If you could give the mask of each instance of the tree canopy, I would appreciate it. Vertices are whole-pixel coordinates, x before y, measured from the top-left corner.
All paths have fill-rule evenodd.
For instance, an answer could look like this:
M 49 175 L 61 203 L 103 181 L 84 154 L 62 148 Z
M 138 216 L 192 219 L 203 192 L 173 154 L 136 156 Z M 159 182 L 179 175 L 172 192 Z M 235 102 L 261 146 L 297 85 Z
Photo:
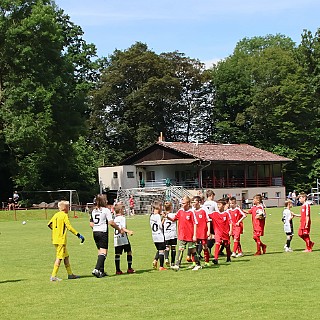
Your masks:
M 198 116 L 200 105 L 209 103 L 204 98 L 211 94 L 205 91 L 205 85 L 208 80 L 204 75 L 203 65 L 197 60 L 188 58 L 183 54 L 177 52 L 158 54 L 148 49 L 147 45 L 138 42 L 126 50 L 122 51 L 117 50 L 110 56 L 102 73 L 96 89 L 92 92 L 93 99 L 91 119 L 91 132 L 90 141 L 105 151 L 105 155 L 108 163 L 115 163 L 124 157 L 155 142 L 160 132 L 164 133 L 166 139 L 176 141 L 189 141 L 196 131 L 192 121 Z
M 318 156 L 319 135 L 317 127 L 318 117 L 318 108 L 315 99 L 314 90 L 310 84 L 312 76 L 306 67 L 305 44 L 302 43 L 298 49 L 290 38 L 280 35 L 269 35 L 265 37 L 255 37 L 251 39 L 244 39 L 238 43 L 232 55 L 220 63 L 212 70 L 212 74 L 215 92 L 215 106 L 218 117 L 218 122 L 212 136 L 212 140 L 238 143 L 245 142 L 275 153 L 291 158 L 295 161 L 286 167 L 287 185 L 292 188 L 310 188 L 309 177 L 312 164 Z
M 90 59 L 96 55 L 95 45 L 87 44 L 82 38 L 82 29 L 70 21 L 68 16 L 61 10 L 57 8 L 53 1 L 44 0 L 40 1 L 4 0 L 0 5 L 0 81 L 1 157 L 7 160 L 1 163 L 1 175 L 9 171 L 15 187 L 30 189 L 70 188 L 77 169 L 77 165 L 74 160 L 74 144 L 85 131 L 85 122 L 88 110 L 87 95 L 94 79 L 94 67 Z

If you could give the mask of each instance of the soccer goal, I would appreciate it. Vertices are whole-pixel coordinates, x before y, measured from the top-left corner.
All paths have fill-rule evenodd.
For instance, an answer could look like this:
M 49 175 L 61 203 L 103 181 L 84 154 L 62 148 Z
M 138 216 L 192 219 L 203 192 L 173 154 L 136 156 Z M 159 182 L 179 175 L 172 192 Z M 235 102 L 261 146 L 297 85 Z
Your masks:
M 67 190 L 59 190 L 51 191 L 47 190 L 27 191 L 19 191 L 21 201 L 19 201 L 21 205 L 27 208 L 29 207 L 38 208 L 54 208 L 54 209 L 58 208 L 58 201 L 65 200 L 69 201 L 69 211 L 75 210 L 79 210 L 81 207 L 78 194 L 76 190 L 71 190 L 65 189 Z

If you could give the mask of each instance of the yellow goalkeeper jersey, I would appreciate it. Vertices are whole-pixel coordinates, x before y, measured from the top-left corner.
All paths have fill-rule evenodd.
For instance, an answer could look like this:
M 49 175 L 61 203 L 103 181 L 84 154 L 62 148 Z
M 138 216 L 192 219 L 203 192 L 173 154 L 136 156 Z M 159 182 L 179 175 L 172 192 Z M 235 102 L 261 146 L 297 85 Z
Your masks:
M 73 234 L 77 235 L 78 232 L 72 227 L 67 213 L 60 211 L 55 214 L 51 219 L 48 224 L 48 225 L 52 230 L 52 243 L 55 244 L 66 244 L 67 242 L 67 230 L 71 231 Z

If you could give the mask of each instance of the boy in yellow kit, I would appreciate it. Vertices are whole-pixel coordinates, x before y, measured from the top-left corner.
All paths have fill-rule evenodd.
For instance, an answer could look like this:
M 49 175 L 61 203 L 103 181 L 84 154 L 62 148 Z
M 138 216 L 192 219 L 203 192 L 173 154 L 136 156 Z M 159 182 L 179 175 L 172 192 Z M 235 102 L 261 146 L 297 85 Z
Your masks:
M 61 279 L 56 276 L 61 263 L 61 260 L 64 259 L 64 264 L 68 274 L 68 279 L 76 279 L 80 277 L 73 274 L 71 268 L 69 260 L 69 255 L 66 247 L 67 239 L 67 230 L 71 231 L 75 235 L 80 239 L 82 244 L 85 241 L 84 237 L 80 234 L 71 226 L 68 215 L 69 209 L 69 201 L 60 201 L 58 204 L 59 211 L 52 217 L 47 226 L 52 230 L 52 242 L 56 249 L 56 258 L 50 281 L 60 281 Z

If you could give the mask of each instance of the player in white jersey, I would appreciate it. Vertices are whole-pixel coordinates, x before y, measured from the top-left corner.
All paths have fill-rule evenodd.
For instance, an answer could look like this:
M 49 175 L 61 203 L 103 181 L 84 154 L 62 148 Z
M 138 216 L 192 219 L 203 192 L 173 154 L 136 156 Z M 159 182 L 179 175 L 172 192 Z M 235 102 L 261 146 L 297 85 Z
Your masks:
M 177 236 L 177 223 L 176 221 L 172 221 L 167 218 L 165 218 L 163 223 L 164 229 L 164 234 L 166 246 L 166 249 L 164 253 L 165 257 L 165 264 L 170 267 L 169 258 L 169 251 L 171 251 L 171 265 L 174 265 L 175 261 L 176 254 Z M 164 203 L 165 215 L 173 219 L 175 215 L 172 211 L 173 209 L 173 204 L 169 201 L 168 201 Z
M 212 191 L 214 190 L 207 190 L 206 195 L 207 199 L 204 202 L 202 206 L 205 209 L 208 214 L 212 214 L 214 212 L 219 212 L 218 208 L 217 203 L 218 202 L 214 201 L 215 193 Z M 208 239 L 207 245 L 209 250 L 210 255 L 211 255 L 211 251 L 213 247 L 215 242 L 214 237 L 214 227 L 212 221 L 211 221 L 210 225 L 211 235 Z
M 114 221 L 118 226 L 118 227 L 124 231 L 123 235 L 116 229 L 114 229 L 114 238 L 115 256 L 115 260 L 116 274 L 119 275 L 123 274 L 120 268 L 120 258 L 123 251 L 127 253 L 127 265 L 128 263 L 127 273 L 131 274 L 135 272 L 132 266 L 132 254 L 131 245 L 127 235 L 133 236 L 133 231 L 126 229 L 126 218 L 124 214 L 124 210 L 125 206 L 122 204 L 116 204 L 114 207 L 115 216 Z
M 291 210 L 293 204 L 292 200 L 289 199 L 285 201 L 285 207 L 283 211 L 282 222 L 283 220 L 284 226 L 284 231 L 286 234 L 286 243 L 284 247 L 285 252 L 291 252 L 293 251 L 291 247 L 291 241 L 293 237 L 294 233 L 293 228 L 293 221 L 292 221 L 295 216 L 301 216 L 297 214 L 294 214 Z
M 164 266 L 164 252 L 166 248 L 163 227 L 163 222 L 164 218 L 162 215 L 162 205 L 160 201 L 154 201 L 152 206 L 153 208 L 153 212 L 150 216 L 150 225 L 152 233 L 152 238 L 157 250 L 153 263 L 153 268 L 157 270 L 157 265 L 159 259 L 160 263 L 159 271 L 167 270 Z
M 98 251 L 98 256 L 96 265 L 92 272 L 92 274 L 98 278 L 101 278 L 107 275 L 104 270 L 104 265 L 108 250 L 108 225 L 110 225 L 121 233 L 125 232 L 120 228 L 117 225 L 113 220 L 111 212 L 107 207 L 107 200 L 105 195 L 100 194 L 96 196 L 96 207 L 92 210 L 90 220 L 90 225 L 93 231 L 93 235 Z
M 218 212 L 218 208 L 217 203 L 218 202 L 214 201 L 215 194 L 212 190 L 208 190 L 206 193 L 207 198 L 205 202 L 204 201 L 203 206 L 207 208 L 208 212 L 211 214 L 213 212 Z

